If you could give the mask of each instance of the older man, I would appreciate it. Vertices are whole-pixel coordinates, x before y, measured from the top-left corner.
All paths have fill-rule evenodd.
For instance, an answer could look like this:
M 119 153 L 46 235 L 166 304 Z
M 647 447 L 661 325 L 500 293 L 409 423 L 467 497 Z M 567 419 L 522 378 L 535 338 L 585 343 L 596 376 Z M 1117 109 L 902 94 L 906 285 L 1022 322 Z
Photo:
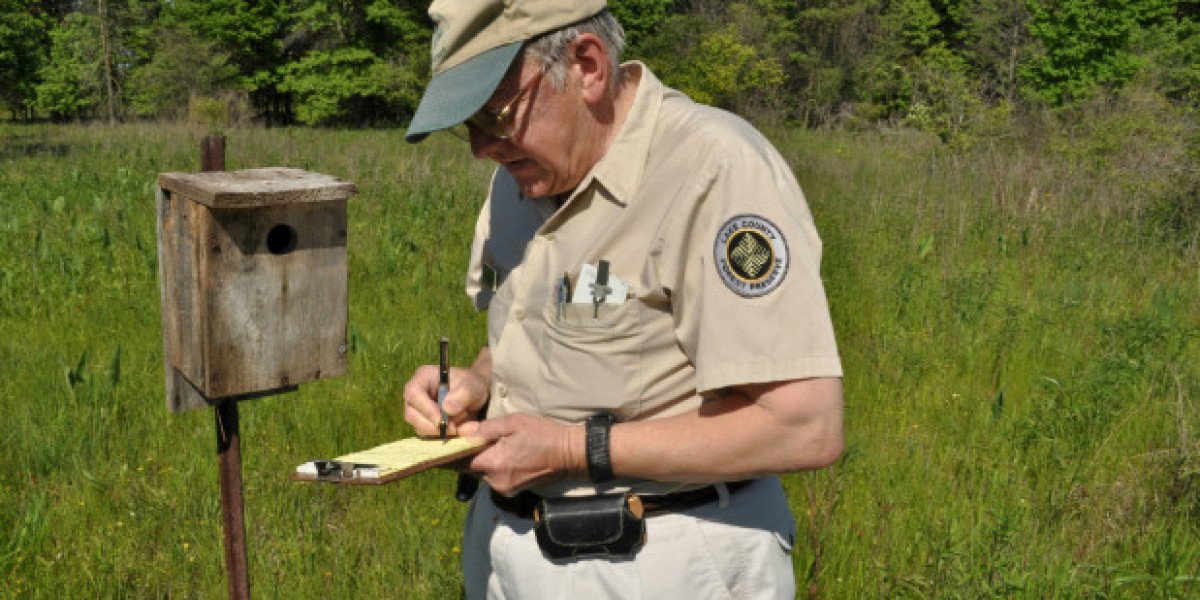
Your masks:
M 624 34 L 601 0 L 440 0 L 434 3 L 433 77 L 406 135 L 410 142 L 465 123 L 473 155 L 498 163 L 476 226 L 466 290 L 488 315 L 488 343 L 470 368 L 454 369 L 444 405 L 450 433 L 494 441 L 468 465 L 487 483 L 474 498 L 467 520 L 463 555 L 468 598 L 651 597 L 792 597 L 795 584 L 789 557 L 796 527 L 777 474 L 828 466 L 842 451 L 841 367 L 819 272 L 821 245 L 802 192 L 784 160 L 754 128 L 734 115 L 698 104 L 664 85 L 640 62 L 620 63 Z M 438 369 L 425 365 L 405 386 L 406 418 L 422 436 L 439 434 Z

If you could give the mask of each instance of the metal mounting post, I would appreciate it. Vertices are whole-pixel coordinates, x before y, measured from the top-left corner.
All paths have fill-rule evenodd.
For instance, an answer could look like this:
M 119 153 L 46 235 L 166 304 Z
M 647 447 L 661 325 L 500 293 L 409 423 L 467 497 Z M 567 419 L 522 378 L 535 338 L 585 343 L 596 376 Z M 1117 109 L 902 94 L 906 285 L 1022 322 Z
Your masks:
M 229 597 L 233 600 L 249 600 L 248 566 L 245 533 L 243 492 L 241 472 L 240 432 L 237 397 L 221 401 L 214 409 L 217 440 L 218 466 L 224 538 L 225 562 L 228 581 Z M 225 136 L 206 136 L 201 143 L 202 171 L 225 171 Z
M 221 402 L 215 409 L 218 458 L 226 569 L 228 580 L 229 598 L 239 600 L 248 600 L 249 588 L 243 504 L 238 403 L 235 399 Z

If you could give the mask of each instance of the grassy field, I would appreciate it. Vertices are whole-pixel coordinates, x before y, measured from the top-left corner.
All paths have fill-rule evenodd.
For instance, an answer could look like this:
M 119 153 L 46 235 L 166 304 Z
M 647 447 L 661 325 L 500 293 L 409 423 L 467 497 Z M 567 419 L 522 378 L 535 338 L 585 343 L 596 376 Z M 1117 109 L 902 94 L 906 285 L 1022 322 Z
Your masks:
M 1147 179 L 1061 155 L 981 147 L 958 155 L 917 134 L 783 131 L 774 136 L 804 185 L 825 242 L 824 272 L 846 371 L 847 453 L 834 469 L 785 477 L 801 532 L 794 557 L 800 591 L 815 597 L 1200 598 L 1200 258 L 1194 232 L 1173 222 Z M 156 173 L 198 169 L 198 135 L 185 127 L 130 125 L 114 127 L 0 126 L 0 581 L 0 596 L 22 598 L 221 597 L 225 591 L 212 412 L 169 414 L 164 407 L 153 197 Z M 399 391 L 414 366 L 435 360 L 438 336 L 452 337 L 454 360 L 467 363 L 483 340 L 483 319 L 469 308 L 460 283 L 479 193 L 489 171 L 449 137 L 411 148 L 396 131 L 245 130 L 229 131 L 228 167 L 292 166 L 335 175 L 359 184 L 350 206 L 350 374 L 303 387 L 298 392 L 242 404 L 245 501 L 252 590 L 257 598 L 445 598 L 460 594 L 459 535 L 465 508 L 452 499 L 452 474 L 437 471 L 377 489 L 292 483 L 285 477 L 297 463 L 405 437 Z

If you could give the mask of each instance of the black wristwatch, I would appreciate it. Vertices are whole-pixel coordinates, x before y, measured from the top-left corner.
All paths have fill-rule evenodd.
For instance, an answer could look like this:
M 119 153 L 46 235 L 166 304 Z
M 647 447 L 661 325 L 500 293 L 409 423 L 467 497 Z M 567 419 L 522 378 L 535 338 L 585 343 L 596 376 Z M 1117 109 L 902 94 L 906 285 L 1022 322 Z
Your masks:
M 603 483 L 614 479 L 611 462 L 610 447 L 610 431 L 612 426 L 616 421 L 616 416 L 608 412 L 602 412 L 587 418 L 586 423 L 586 454 L 589 479 L 595 483 Z

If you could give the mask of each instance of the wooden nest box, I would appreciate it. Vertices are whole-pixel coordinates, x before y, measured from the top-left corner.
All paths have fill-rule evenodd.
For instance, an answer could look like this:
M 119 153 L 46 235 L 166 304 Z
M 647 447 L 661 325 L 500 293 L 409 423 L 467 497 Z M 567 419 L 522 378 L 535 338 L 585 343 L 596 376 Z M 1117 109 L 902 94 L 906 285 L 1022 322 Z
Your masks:
M 158 240 L 164 350 L 168 407 L 175 412 L 211 405 L 222 401 L 293 389 L 303 382 L 341 375 L 347 368 L 347 199 L 357 191 L 353 184 L 325 175 L 287 168 L 266 168 L 230 172 L 164 173 L 157 178 Z

